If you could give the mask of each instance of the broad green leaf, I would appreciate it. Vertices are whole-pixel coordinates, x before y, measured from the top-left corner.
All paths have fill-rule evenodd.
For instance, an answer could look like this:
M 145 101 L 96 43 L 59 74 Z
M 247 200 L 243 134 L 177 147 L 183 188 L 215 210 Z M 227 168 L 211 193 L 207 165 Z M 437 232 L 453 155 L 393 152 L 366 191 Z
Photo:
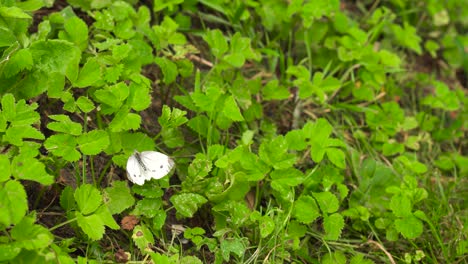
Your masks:
M 330 161 L 331 162 L 336 166 L 341 169 L 345 169 L 346 167 L 346 159 L 345 154 L 341 149 L 335 148 L 327 148 L 326 151 L 327 156 Z
M 365 259 L 363 254 L 359 254 L 358 252 L 358 254 L 353 256 L 350 261 L 349 263 L 352 264 L 375 264 L 375 262 L 369 259 Z
M 250 213 L 251 213 L 250 209 L 246 205 L 246 203 L 242 201 L 235 201 L 232 199 L 226 199 L 212 208 L 213 211 L 218 212 L 223 212 L 224 216 L 229 217 L 231 224 L 237 227 L 240 227 L 244 225 L 246 221 L 250 218 Z
M 291 94 L 289 90 L 285 87 L 281 85 L 280 85 L 278 80 L 275 79 L 270 81 L 263 87 L 262 93 L 263 95 L 263 99 L 268 101 L 271 100 L 283 100 L 288 98 Z
M 225 37 L 219 29 L 207 31 L 203 38 L 208 44 L 210 46 L 212 54 L 217 58 L 220 59 L 228 50 L 228 45 Z
M 18 224 L 11 229 L 11 237 L 15 240 L 15 244 L 27 250 L 39 250 L 43 249 L 47 247 L 53 243 L 54 237 L 49 231 L 48 229 L 41 225 L 34 225 L 35 220 L 36 220 L 34 216 L 27 216 L 22 219 Z
M 109 144 L 109 138 L 108 133 L 102 130 L 94 130 L 89 132 L 88 132 L 81 135 L 77 138 L 77 142 L 80 149 L 83 154 L 88 155 L 96 155 L 98 154 L 106 148 Z
M 244 119 L 236 102 L 232 95 L 230 96 L 229 96 L 225 99 L 224 104 L 223 113 L 230 119 L 234 121 L 243 121 Z
M 216 128 L 212 126 L 209 120 L 206 116 L 202 115 L 198 115 L 191 119 L 190 119 L 187 125 L 194 131 L 204 138 L 208 138 L 212 140 L 214 142 L 218 142 L 220 137 L 220 133 L 219 132 Z
M 27 49 L 21 49 L 13 54 L 6 63 L 3 69 L 3 74 L 7 77 L 11 77 L 17 74 L 21 71 L 26 69 L 27 70 L 31 70 L 33 66 L 33 62 L 31 52 Z
M 99 89 L 94 93 L 99 102 L 101 102 L 109 106 L 114 109 L 119 109 L 125 99 L 129 96 L 129 88 L 125 83 L 121 82 L 120 83 L 110 86 L 107 87 L 103 89 Z
M 0 211 L 2 212 L 0 215 L 0 223 L 7 227 L 11 225 L 17 224 L 25 215 L 28 209 L 28 202 L 27 198 L 26 193 L 22 184 L 17 181 L 11 180 L 6 182 L 3 186 L 0 186 Z
M 1 6 L 0 9 L 0 17 L 7 18 L 27 19 L 32 19 L 32 17 L 21 9 L 15 6 L 11 6 L 9 7 L 5 6 Z
M 5 262 L 13 259 L 20 253 L 22 249 L 17 245 L 13 243 L 7 244 L 2 243 L 1 245 L 0 243 L 0 261 Z
M 85 22 L 78 17 L 79 16 L 75 16 L 65 20 L 64 27 L 65 31 L 59 32 L 59 38 L 62 39 L 67 40 L 73 43 L 77 46 L 83 51 L 87 48 L 88 44 L 88 28 Z
M 287 142 L 290 149 L 294 150 L 298 150 L 298 151 L 306 149 L 308 145 L 303 131 L 301 130 L 290 130 L 285 136 L 285 138 Z
M 76 104 L 79 108 L 79 109 L 85 113 L 88 113 L 95 109 L 94 103 L 87 97 L 83 96 L 81 96 L 76 100 Z
M 345 255 L 340 251 L 334 251 L 336 252 L 328 253 L 321 259 L 321 264 L 345 264 L 347 263 L 347 259 Z
M 163 127 L 168 127 L 175 128 L 180 126 L 188 121 L 187 117 L 186 119 L 187 112 L 179 109 L 177 108 L 173 108 L 171 112 L 171 110 L 169 106 L 165 105 L 163 105 L 162 113 L 160 117 L 158 119 L 159 124 Z
M 56 156 L 62 157 L 68 161 L 76 161 L 80 159 L 81 155 L 76 149 L 76 144 L 77 144 L 76 140 L 72 135 L 62 134 L 58 134 L 50 137 L 43 143 L 46 149 Z
M 103 202 L 102 196 L 100 192 L 97 188 L 90 184 L 84 184 L 75 190 L 74 197 L 79 209 L 82 214 L 87 215 L 95 212 L 98 208 Z
M 259 157 L 265 162 L 271 166 L 276 169 L 286 169 L 291 167 L 295 164 L 297 159 L 295 155 L 288 152 L 288 144 L 283 136 L 279 136 L 270 141 L 265 141 L 260 145 L 259 152 Z
M 278 185 L 286 186 L 290 187 L 294 187 L 300 184 L 304 181 L 304 176 L 302 172 L 294 168 L 289 168 L 280 170 L 275 170 L 270 174 L 271 180 L 272 178 L 271 185 L 273 189 L 277 189 L 279 190 L 281 188 L 274 188 Z
M 95 83 L 100 81 L 101 75 L 101 67 L 98 62 L 96 58 L 92 57 L 87 60 L 82 69 L 81 69 L 77 79 L 73 84 L 75 87 L 82 88 L 89 86 L 91 86 Z
M 136 202 L 137 203 L 134 210 L 133 210 L 132 214 L 137 215 L 143 215 L 149 218 L 153 218 L 159 211 L 159 210 L 162 206 L 163 203 L 161 198 L 160 197 L 156 198 L 146 198 L 146 197 Z
M 174 206 L 179 214 L 185 217 L 192 217 L 194 213 L 198 210 L 199 207 L 208 201 L 207 199 L 202 196 L 198 194 L 192 193 L 184 193 L 180 194 L 174 195 L 169 199 Z
M 305 195 L 303 195 L 297 200 L 296 200 L 294 204 L 293 215 L 298 221 L 302 223 L 307 224 L 311 223 L 320 216 L 321 216 L 319 209 L 313 197 Z
M 117 214 L 122 212 L 126 209 L 132 206 L 135 202 L 135 198 L 131 195 L 130 190 L 126 182 L 122 181 L 114 181 L 111 187 L 104 189 L 104 200 L 111 214 Z
M 99 215 L 93 214 L 92 214 L 88 216 L 83 216 L 80 212 L 76 212 L 75 214 L 77 219 L 77 223 L 78 225 L 89 238 L 93 240 L 99 240 L 103 237 L 105 230 L 104 224 L 102 219 L 101 219 Z
M 245 253 L 246 249 L 244 245 L 240 239 L 238 238 L 229 238 L 221 241 L 220 247 L 223 257 L 225 261 L 229 261 L 231 253 L 233 253 L 238 256 L 237 257 L 241 258 Z
M 336 212 L 339 208 L 339 202 L 337 198 L 333 193 L 326 191 L 327 192 L 313 193 L 313 195 L 319 205 L 322 212 L 331 213 L 332 213 Z
M 203 178 L 208 175 L 212 168 L 212 163 L 207 157 L 200 153 L 196 155 L 196 157 L 191 163 L 188 168 L 188 176 L 193 179 L 199 179 Z
M 28 157 L 24 155 L 17 155 L 12 162 L 12 175 L 18 179 L 35 181 L 40 183 L 43 185 L 51 185 L 54 181 L 54 177 L 46 172 L 45 165 L 37 159 L 32 157 Z
M 0 154 L 0 183 L 4 182 L 10 179 L 11 175 L 12 175 L 11 170 L 10 162 L 9 157 L 3 154 Z
M 76 79 L 77 75 L 78 62 L 79 62 L 81 54 L 80 50 L 70 42 L 61 40 L 49 40 L 45 41 L 38 41 L 33 43 L 30 48 L 32 54 L 35 67 L 40 70 L 46 73 L 53 72 L 58 72 L 66 76 L 72 81 Z
M 9 127 L 6 131 L 5 136 L 4 134 L 3 141 L 4 141 L 8 142 L 16 146 L 22 146 L 23 144 L 23 139 L 35 139 L 42 140 L 45 138 L 44 135 L 35 128 L 31 126 L 27 125 L 21 125 L 19 126 Z
M 138 225 L 134 228 L 132 238 L 135 243 L 142 253 L 146 253 L 153 252 L 150 247 L 150 246 L 154 245 L 155 241 L 154 240 L 153 235 L 149 229 L 144 225 Z
M 100 217 L 104 225 L 105 225 L 115 230 L 119 229 L 120 227 L 116 222 L 112 216 L 112 215 L 106 205 L 103 205 L 99 207 L 94 214 Z
M 275 223 L 271 217 L 267 215 L 266 216 L 262 216 L 260 220 L 259 218 L 259 222 L 260 234 L 263 239 L 264 238 L 271 234 L 274 231 L 275 227 Z
M 162 229 L 164 226 L 167 216 L 166 210 L 160 209 L 156 211 L 155 215 L 152 219 L 153 221 L 152 225 L 153 229 L 158 230 L 162 230 Z
M 164 57 L 157 57 L 156 59 L 155 57 L 155 62 L 160 68 L 163 74 L 163 80 L 165 84 L 169 84 L 174 82 L 175 81 L 178 74 L 177 66 L 175 63 L 168 59 Z
M 181 130 L 176 128 L 163 128 L 161 131 L 161 135 L 164 143 L 167 147 L 171 148 L 175 148 L 184 146 L 185 143 L 184 136 Z
M 127 100 L 127 104 L 129 104 L 133 110 L 137 111 L 141 111 L 149 107 L 151 103 L 150 88 L 148 85 L 142 83 L 136 84 L 138 83 L 131 83 L 129 87 L 130 89 L 130 94 L 128 99 Z
M 404 47 L 408 48 L 414 51 L 419 55 L 420 55 L 422 51 L 420 46 L 421 40 L 416 31 L 416 28 L 410 25 L 409 23 L 405 22 L 403 27 L 400 26 L 396 24 L 392 24 L 391 27 L 390 27 L 398 43 L 399 44 Z
M 413 239 L 419 237 L 423 232 L 423 225 L 421 220 L 412 215 L 396 220 L 395 221 L 395 227 L 405 238 L 409 239 Z
M 47 128 L 51 129 L 51 130 L 68 134 L 74 135 L 76 136 L 81 134 L 82 132 L 82 127 L 80 123 L 74 122 L 71 120 L 69 116 L 65 115 L 49 115 L 48 117 L 53 120 L 58 121 L 56 122 L 51 122 L 47 124 Z
M 114 118 L 109 125 L 109 129 L 110 128 L 112 132 L 116 132 L 125 131 L 133 129 L 134 130 L 139 128 L 141 123 L 141 116 L 137 114 L 128 112 L 128 109 L 122 108 L 114 117 Z
M 395 216 L 400 217 L 407 217 L 412 215 L 412 204 L 410 198 L 403 194 L 398 194 L 393 196 L 390 203 L 390 207 L 395 215 Z
M 325 233 L 324 239 L 331 240 L 338 240 L 341 235 L 342 229 L 344 228 L 345 222 L 344 224 L 344 219 L 342 215 L 338 213 L 334 213 L 334 214 L 327 216 L 324 217 L 324 220 L 323 225 L 326 235 Z

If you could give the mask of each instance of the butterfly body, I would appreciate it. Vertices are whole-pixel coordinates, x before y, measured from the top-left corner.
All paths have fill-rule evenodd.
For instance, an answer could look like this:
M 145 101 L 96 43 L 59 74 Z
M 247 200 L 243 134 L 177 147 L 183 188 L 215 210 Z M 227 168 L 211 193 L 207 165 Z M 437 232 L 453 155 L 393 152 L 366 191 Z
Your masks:
M 147 151 L 139 152 L 135 151 L 135 153 L 128 158 L 127 165 L 127 171 L 129 180 L 138 185 L 143 185 L 146 180 L 159 179 L 167 175 L 171 171 L 174 166 L 174 162 L 171 158 L 164 154 L 156 151 Z

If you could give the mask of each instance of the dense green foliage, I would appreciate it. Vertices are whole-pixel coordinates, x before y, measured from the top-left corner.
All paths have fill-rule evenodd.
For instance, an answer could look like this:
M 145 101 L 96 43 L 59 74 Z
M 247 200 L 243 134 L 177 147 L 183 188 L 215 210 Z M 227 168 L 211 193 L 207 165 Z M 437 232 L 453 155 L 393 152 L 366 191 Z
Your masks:
M 118 1 L 105 0 L 31 1 L 0 0 L 0 262 L 23 263 L 91 263 L 136 261 L 142 263 L 366 263 L 460 263 L 468 260 L 468 159 L 466 155 L 468 35 L 468 1 L 409 1 L 267 0 L 231 1 L 216 0 Z M 177 166 L 169 176 L 138 186 L 127 182 L 125 164 L 133 151 L 158 150 L 172 156 Z

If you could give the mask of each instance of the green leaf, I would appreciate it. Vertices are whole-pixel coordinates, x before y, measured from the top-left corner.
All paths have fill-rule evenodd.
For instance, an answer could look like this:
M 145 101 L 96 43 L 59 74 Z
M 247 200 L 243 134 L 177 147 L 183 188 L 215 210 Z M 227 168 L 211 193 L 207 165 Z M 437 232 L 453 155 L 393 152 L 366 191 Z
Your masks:
M 85 113 L 87 113 L 91 112 L 95 108 L 94 104 L 89 98 L 84 96 L 80 96 L 76 101 L 76 104 L 80 109 L 82 111 Z
M 189 120 L 188 125 L 190 128 L 201 136 L 205 138 L 207 138 L 211 135 L 210 139 L 214 142 L 218 142 L 220 137 L 220 135 L 219 131 L 212 126 L 209 120 L 206 116 L 202 115 L 198 115 L 193 118 Z
M 303 131 L 301 130 L 290 130 L 285 136 L 285 138 L 287 142 L 290 149 L 294 150 L 298 150 L 298 151 L 306 149 L 308 145 Z
M 220 246 L 220 247 L 223 257 L 225 261 L 229 261 L 230 259 L 230 254 L 233 253 L 237 255 L 240 259 L 244 254 L 246 249 L 244 245 L 241 240 L 237 238 L 232 238 L 234 239 L 225 239 L 221 241 Z
M 127 100 L 127 104 L 130 105 L 133 110 L 137 111 L 141 111 L 149 107 L 151 103 L 150 88 L 146 83 L 131 83 L 129 87 L 130 90 L 130 94 L 128 99 Z
M 272 218 L 271 217 L 266 215 L 267 216 L 262 216 L 260 220 L 259 218 L 259 222 L 260 234 L 262 238 L 265 238 L 273 232 L 275 228 L 275 224 Z
M 121 82 L 114 85 L 106 87 L 103 89 L 96 90 L 95 95 L 99 102 L 101 102 L 109 106 L 114 109 L 119 109 L 125 99 L 129 96 L 129 88 L 125 83 Z
M 208 44 L 210 46 L 211 52 L 216 58 L 220 59 L 228 50 L 228 45 L 225 37 L 219 29 L 207 31 L 203 38 Z
M 170 60 L 164 57 L 157 57 L 156 59 L 155 57 L 155 62 L 160 68 L 163 74 L 163 80 L 165 84 L 169 84 L 174 82 L 175 81 L 178 74 L 178 70 L 176 64 Z
M 421 40 L 421 38 L 417 35 L 416 28 L 405 22 L 403 27 L 400 26 L 396 24 L 391 24 L 391 28 L 398 43 L 404 47 L 406 47 L 414 51 L 419 55 L 421 55 L 422 51 L 420 46 Z
M 102 75 L 101 67 L 95 57 L 92 57 L 87 60 L 82 69 L 81 69 L 77 79 L 73 84 L 75 87 L 82 88 L 89 86 L 91 86 L 101 80 L 101 73 Z
M 54 238 L 47 228 L 40 225 L 35 225 L 35 216 L 27 216 L 22 219 L 18 224 L 11 229 L 11 237 L 15 240 L 15 244 L 27 250 L 40 250 L 45 248 L 49 246 L 53 242 Z
M 270 174 L 271 180 L 272 178 L 271 185 L 273 189 L 281 190 L 282 189 L 278 187 L 278 185 L 290 187 L 294 187 L 300 184 L 304 181 L 304 176 L 302 172 L 294 168 L 286 168 L 288 169 L 279 170 L 275 170 Z
M 5 261 L 14 259 L 21 251 L 22 250 L 21 247 L 20 247 L 14 243 L 8 244 L 2 244 L 4 243 L 0 244 L 0 261 L 4 262 Z
M 0 223 L 7 227 L 11 225 L 18 224 L 25 215 L 28 209 L 28 202 L 27 198 L 26 193 L 22 184 L 18 181 L 10 180 L 4 184 L 0 185 L 0 211 L 2 212 L 0 215 Z
M 306 195 L 301 195 L 298 200 L 296 200 L 294 204 L 293 215 L 298 221 L 302 223 L 307 224 L 311 223 L 320 216 L 321 216 L 319 209 L 314 199 L 310 196 Z
M 77 145 L 76 139 L 72 135 L 62 134 L 57 134 L 59 135 L 54 135 L 48 138 L 44 143 L 45 148 L 49 151 L 56 156 L 62 157 L 68 161 L 76 161 L 80 159 L 81 155 L 76 149 L 76 143 Z
M 31 52 L 27 49 L 21 49 L 13 54 L 6 63 L 5 65 L 4 63 L 3 73 L 5 77 L 11 77 L 26 69 L 31 70 L 33 66 L 33 61 Z
M 61 207 L 67 211 L 75 210 L 76 208 L 76 203 L 74 197 L 74 191 L 70 186 L 66 186 L 63 190 L 60 196 L 60 203 Z
M 114 181 L 111 187 L 104 189 L 104 200 L 111 214 L 117 214 L 122 212 L 126 209 L 132 206 L 135 202 L 135 198 L 131 195 L 130 190 L 126 182 L 122 181 Z
M 7 18 L 27 19 L 32 19 L 32 17 L 21 9 L 15 6 L 7 7 L 8 6 L 3 6 L 1 7 L 0 8 L 0 17 Z
M 146 197 L 138 201 L 132 214 L 137 215 L 143 215 L 149 218 L 153 218 L 158 213 L 160 208 L 162 207 L 162 200 L 160 197 L 156 198 L 148 198 Z
M 409 239 L 413 239 L 418 237 L 422 234 L 423 230 L 423 225 L 421 220 L 412 215 L 396 220 L 395 221 L 395 227 L 405 238 Z
M 95 213 L 95 215 L 98 215 L 101 219 L 104 225 L 105 225 L 115 230 L 119 229 L 120 227 L 116 222 L 112 216 L 107 206 L 103 205 L 98 208 L 98 209 Z
M 262 93 L 263 95 L 263 99 L 267 101 L 272 100 L 281 100 L 289 98 L 291 94 L 289 90 L 285 87 L 281 85 L 279 85 L 279 81 L 275 79 L 270 81 L 263 87 Z
M 153 235 L 149 229 L 144 225 L 138 225 L 134 228 L 132 238 L 135 243 L 142 253 L 146 253 L 153 252 L 153 250 L 149 246 L 154 245 L 155 241 L 154 240 Z
M 187 112 L 179 109 L 177 108 L 173 108 L 171 112 L 171 110 L 169 106 L 165 105 L 163 105 L 162 112 L 161 116 L 158 119 L 159 124 L 164 128 L 166 127 L 169 128 L 176 128 L 184 124 L 189 120 L 186 118 Z
M 77 46 L 83 51 L 87 48 L 88 44 L 88 28 L 85 22 L 78 17 L 79 16 L 75 16 L 65 20 L 64 27 L 65 31 L 59 32 L 59 38 L 62 39 L 67 40 L 73 43 Z
M 390 207 L 395 215 L 395 216 L 400 217 L 407 217 L 412 215 L 412 205 L 411 201 L 406 195 L 402 194 L 398 194 L 393 196 L 390 203 Z
M 80 149 L 83 154 L 88 155 L 96 155 L 98 154 L 105 149 L 109 145 L 110 141 L 109 142 L 109 137 L 106 131 L 100 130 L 94 130 L 89 132 L 88 132 L 81 135 L 77 138 L 77 142 Z
M 141 116 L 137 114 L 128 112 L 128 109 L 124 108 L 122 108 L 122 109 L 118 111 L 109 125 L 109 129 L 110 128 L 112 132 L 117 132 L 129 130 L 134 129 L 134 130 L 139 128 L 141 123 Z
M 75 190 L 74 197 L 79 209 L 82 214 L 87 215 L 92 213 L 96 211 L 103 201 L 100 191 L 90 184 L 84 184 Z
M 288 146 L 287 142 L 283 136 L 279 136 L 270 141 L 265 141 L 260 145 L 259 152 L 259 156 L 262 160 L 276 169 L 286 169 L 292 167 L 296 162 L 296 157 L 294 154 L 288 153 Z
M 68 115 L 49 115 L 48 117 L 53 120 L 57 121 L 59 122 L 50 122 L 47 126 L 48 129 L 55 131 L 73 135 L 81 135 L 82 131 L 82 127 L 80 123 L 74 122 L 72 121 Z
M 81 54 L 80 50 L 70 42 L 61 40 L 48 40 L 46 41 L 38 41 L 33 43 L 30 48 L 32 54 L 35 67 L 40 70 L 46 73 L 57 72 L 67 76 L 72 81 L 76 79 L 78 66 Z
M 11 175 L 12 175 L 11 170 L 10 162 L 9 157 L 3 154 L 0 154 L 0 183 L 4 182 L 10 179 Z
M 325 234 L 324 239 L 331 240 L 338 240 L 341 235 L 342 229 L 344 228 L 345 222 L 344 224 L 344 219 L 342 215 L 338 213 L 334 213 L 334 214 L 327 216 L 324 217 L 324 221 L 323 224 L 326 235 Z
M 332 213 L 336 212 L 339 208 L 339 201 L 335 195 L 333 193 L 326 191 L 327 192 L 313 193 L 313 195 L 319 205 L 322 212 L 331 213 Z
M 173 204 L 176 209 L 178 213 L 185 217 L 192 217 L 195 212 L 197 211 L 200 206 L 207 202 L 207 199 L 202 196 L 198 194 L 192 193 L 181 193 L 183 194 L 173 195 L 170 199 L 171 203 Z
M 93 240 L 99 240 L 103 237 L 105 230 L 104 224 L 103 221 L 99 215 L 94 214 L 87 216 L 83 216 L 80 212 L 76 212 L 77 223 L 78 225 L 89 238 Z
M 346 167 L 346 161 L 344 152 L 340 149 L 336 148 L 327 148 L 326 151 L 327 156 L 330 161 L 331 162 L 336 166 L 341 169 L 345 169 Z
M 41 162 L 35 158 L 31 157 L 27 157 L 26 155 L 17 155 L 12 162 L 12 174 L 15 178 L 19 179 L 35 181 L 40 183 L 44 185 L 51 185 L 54 181 L 54 177 L 46 172 L 45 165 Z
M 230 119 L 234 121 L 243 121 L 244 119 L 236 102 L 232 95 L 231 95 L 227 97 L 224 102 L 223 113 Z

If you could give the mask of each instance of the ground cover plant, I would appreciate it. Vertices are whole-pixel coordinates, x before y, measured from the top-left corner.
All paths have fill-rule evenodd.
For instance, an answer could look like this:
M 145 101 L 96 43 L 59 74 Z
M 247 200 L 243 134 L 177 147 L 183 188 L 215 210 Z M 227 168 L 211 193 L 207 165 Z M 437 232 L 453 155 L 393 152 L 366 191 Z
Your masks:
M 108 0 L 0 0 L 0 262 L 15 263 L 446 263 L 466 263 L 468 252 L 468 160 L 466 151 L 468 48 L 468 4 L 465 0 L 425 1 L 251 0 L 247 1 L 197 0 L 112 1 Z M 175 168 L 165 177 L 136 186 L 127 180 L 125 164 L 135 150 L 165 152 L 175 161 Z

